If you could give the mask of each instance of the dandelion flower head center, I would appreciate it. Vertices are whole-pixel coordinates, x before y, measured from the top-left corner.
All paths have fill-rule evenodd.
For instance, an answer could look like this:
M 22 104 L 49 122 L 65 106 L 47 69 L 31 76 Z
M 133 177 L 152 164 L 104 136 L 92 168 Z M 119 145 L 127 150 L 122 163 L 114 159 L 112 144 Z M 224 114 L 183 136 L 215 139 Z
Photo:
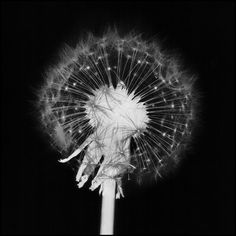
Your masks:
M 137 96 L 135 99 L 133 94 L 128 95 L 126 90 L 120 83 L 116 88 L 104 86 L 98 90 L 94 91 L 95 95 L 90 97 L 92 98 L 89 101 L 86 106 L 86 112 L 92 126 L 101 126 L 101 130 L 109 130 L 116 133 L 119 137 L 124 136 L 130 135 L 138 129 L 144 129 L 146 126 L 146 122 L 148 122 L 148 118 L 145 107 L 143 103 L 139 103 L 139 99 Z

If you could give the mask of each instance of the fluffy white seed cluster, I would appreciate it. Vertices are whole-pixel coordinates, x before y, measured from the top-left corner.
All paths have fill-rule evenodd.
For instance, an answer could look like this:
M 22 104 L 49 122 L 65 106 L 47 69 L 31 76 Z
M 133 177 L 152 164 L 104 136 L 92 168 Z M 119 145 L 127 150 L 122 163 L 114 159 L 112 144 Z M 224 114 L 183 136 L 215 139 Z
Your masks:
M 76 159 L 79 164 L 76 180 L 79 187 L 83 186 L 90 176 L 94 176 L 90 189 L 95 190 L 99 185 L 102 191 L 103 182 L 108 178 L 116 179 L 118 184 L 117 198 L 122 194 L 121 179 L 126 173 L 133 173 L 141 177 L 143 173 L 151 173 L 155 176 L 161 176 L 161 172 L 170 162 L 178 162 L 180 151 L 188 139 L 191 131 L 191 122 L 193 118 L 193 98 L 192 91 L 193 77 L 189 76 L 180 69 L 180 65 L 175 58 L 163 54 L 156 43 L 146 43 L 140 36 L 131 34 L 121 38 L 117 31 L 109 31 L 100 39 L 91 34 L 85 39 L 79 42 L 75 48 L 67 47 L 62 54 L 60 63 L 50 69 L 46 76 L 46 82 L 40 91 L 39 101 L 41 116 L 41 121 L 45 129 L 49 134 L 53 143 L 59 150 L 65 158 L 60 162 L 66 162 Z

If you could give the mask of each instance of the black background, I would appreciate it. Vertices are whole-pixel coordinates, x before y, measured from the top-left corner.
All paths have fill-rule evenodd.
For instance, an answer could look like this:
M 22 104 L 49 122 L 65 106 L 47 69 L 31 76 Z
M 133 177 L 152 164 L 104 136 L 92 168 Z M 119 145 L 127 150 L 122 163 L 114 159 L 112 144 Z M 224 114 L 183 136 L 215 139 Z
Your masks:
M 116 202 L 115 234 L 132 233 L 153 233 L 230 234 L 234 232 L 234 117 L 234 48 L 235 32 L 234 3 L 156 3 L 152 2 L 82 3 L 28 3 L 1 3 L 1 54 L 2 58 L 1 95 L 1 227 L 2 234 L 95 234 L 99 233 L 100 209 L 100 198 L 97 192 L 88 191 L 88 187 L 78 190 L 74 179 L 74 172 L 67 166 L 56 162 L 60 157 L 59 153 L 52 150 L 46 137 L 41 134 L 33 108 L 34 92 L 43 80 L 43 71 L 65 41 L 71 45 L 87 30 L 100 35 L 108 25 L 117 25 L 122 33 L 135 29 L 146 37 L 159 36 L 166 48 L 180 50 L 187 64 L 199 77 L 196 86 L 200 96 L 199 120 L 191 147 L 178 172 L 153 186 L 138 186 L 131 182 L 125 186 L 125 198 Z

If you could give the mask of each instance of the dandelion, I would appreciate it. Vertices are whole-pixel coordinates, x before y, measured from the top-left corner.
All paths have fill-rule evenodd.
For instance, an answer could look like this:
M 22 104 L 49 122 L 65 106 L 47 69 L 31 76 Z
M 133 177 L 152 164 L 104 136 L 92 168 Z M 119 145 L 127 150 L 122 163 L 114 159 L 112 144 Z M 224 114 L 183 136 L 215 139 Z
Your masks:
M 81 40 L 75 48 L 68 47 L 64 50 L 61 61 L 58 65 L 51 67 L 46 76 L 46 82 L 40 92 L 41 122 L 49 134 L 54 145 L 61 152 L 63 157 L 60 162 L 64 163 L 76 159 L 79 164 L 76 180 L 80 189 L 92 175 L 93 179 L 90 189 L 93 190 L 100 186 L 100 192 L 105 191 L 104 186 L 111 180 L 117 184 L 116 199 L 123 195 L 121 178 L 126 174 L 135 174 L 140 180 L 145 172 L 157 177 L 161 177 L 169 162 L 178 162 L 180 158 L 180 152 L 190 136 L 194 111 L 193 106 L 193 77 L 183 71 L 177 59 L 162 52 L 156 43 L 145 42 L 140 35 L 131 34 L 121 37 L 116 30 L 107 32 L 100 38 L 91 34 L 85 39 Z

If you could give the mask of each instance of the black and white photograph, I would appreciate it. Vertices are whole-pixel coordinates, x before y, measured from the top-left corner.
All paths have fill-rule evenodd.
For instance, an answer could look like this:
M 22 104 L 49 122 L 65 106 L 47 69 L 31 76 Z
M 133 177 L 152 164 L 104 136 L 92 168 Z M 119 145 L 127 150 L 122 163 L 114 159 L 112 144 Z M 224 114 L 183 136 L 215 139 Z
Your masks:
M 230 1 L 36 1 L 1 1 L 1 170 L 1 235 L 123 235 L 127 234 L 214 235 L 234 235 L 235 231 L 235 3 Z

